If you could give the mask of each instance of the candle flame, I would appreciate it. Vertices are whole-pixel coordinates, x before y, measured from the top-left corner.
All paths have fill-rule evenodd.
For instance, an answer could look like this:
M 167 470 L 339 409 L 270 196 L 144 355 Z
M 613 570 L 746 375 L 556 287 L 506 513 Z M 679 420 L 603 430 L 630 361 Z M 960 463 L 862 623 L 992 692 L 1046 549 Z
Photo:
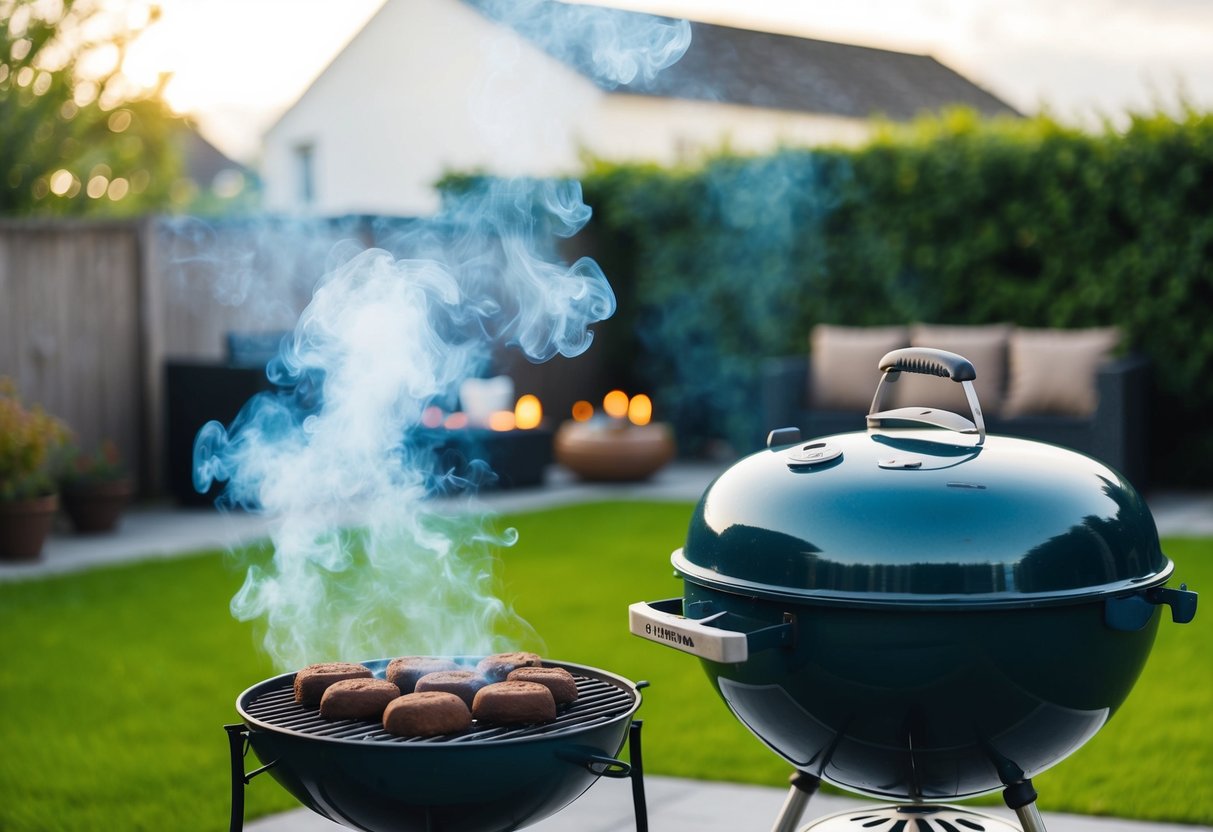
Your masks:
M 505 410 L 491 412 L 488 418 L 488 427 L 493 430 L 503 432 L 515 429 L 516 425 L 516 421 L 514 412 Z
M 536 429 L 542 421 L 542 407 L 539 399 L 530 393 L 518 398 L 513 415 L 518 429 Z
M 603 403 L 603 407 L 608 416 L 615 418 L 622 418 L 626 416 L 628 412 L 628 406 L 629 400 L 627 394 L 620 390 L 613 390 L 604 397 Z
M 627 414 L 629 420 L 634 424 L 638 426 L 648 425 L 652 417 L 652 403 L 650 397 L 644 394 L 638 394 L 631 399 L 628 405 Z

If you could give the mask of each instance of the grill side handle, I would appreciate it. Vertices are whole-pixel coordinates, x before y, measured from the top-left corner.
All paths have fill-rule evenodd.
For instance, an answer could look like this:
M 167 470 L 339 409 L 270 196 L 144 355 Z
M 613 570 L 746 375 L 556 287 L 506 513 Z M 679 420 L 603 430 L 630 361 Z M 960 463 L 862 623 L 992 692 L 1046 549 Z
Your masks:
M 713 613 L 709 610 L 698 610 L 706 613 L 703 617 L 695 618 L 683 615 L 683 598 L 673 598 L 652 602 L 638 602 L 629 606 L 629 629 L 632 634 L 714 662 L 729 664 L 747 661 L 751 653 L 782 646 L 792 646 L 794 623 L 789 617 L 784 623 L 745 632 L 729 629 L 728 625 L 739 619 L 726 611 Z
M 1191 622 L 1196 614 L 1198 593 L 1188 590 L 1186 582 L 1178 590 L 1166 587 L 1155 587 L 1143 589 L 1124 596 L 1112 597 L 1105 599 L 1105 624 L 1112 629 L 1128 632 L 1137 631 L 1146 626 L 1158 606 L 1170 606 L 1173 622 L 1183 624 Z

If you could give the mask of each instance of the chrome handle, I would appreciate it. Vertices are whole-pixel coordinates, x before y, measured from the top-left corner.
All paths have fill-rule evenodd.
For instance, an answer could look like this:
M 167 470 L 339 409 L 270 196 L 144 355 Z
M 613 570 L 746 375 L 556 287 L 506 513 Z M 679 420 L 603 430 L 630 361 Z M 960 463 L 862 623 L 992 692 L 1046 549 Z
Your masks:
M 877 364 L 882 374 L 867 417 L 867 428 L 878 428 L 887 420 L 909 421 L 943 428 L 961 433 L 978 435 L 977 445 L 983 444 L 986 437 L 986 430 L 980 404 L 972 382 L 976 377 L 975 368 L 969 360 L 955 353 L 932 348 L 913 347 L 890 351 Z M 920 407 L 905 407 L 888 410 L 883 409 L 888 384 L 895 383 L 902 372 L 941 376 L 961 384 L 972 415 L 972 420 L 950 411 Z

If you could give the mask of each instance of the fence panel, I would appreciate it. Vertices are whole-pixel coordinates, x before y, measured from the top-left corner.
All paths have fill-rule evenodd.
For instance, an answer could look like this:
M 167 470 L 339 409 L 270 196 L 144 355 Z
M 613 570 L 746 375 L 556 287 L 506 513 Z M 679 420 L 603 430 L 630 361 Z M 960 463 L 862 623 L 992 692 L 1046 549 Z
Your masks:
M 25 401 L 40 404 L 69 423 L 84 448 L 94 448 L 104 439 L 112 439 L 129 462 L 140 465 L 142 424 L 139 327 L 139 243 L 137 226 L 126 224 L 106 224 L 10 222 L 0 225 L 0 374 L 13 377 Z

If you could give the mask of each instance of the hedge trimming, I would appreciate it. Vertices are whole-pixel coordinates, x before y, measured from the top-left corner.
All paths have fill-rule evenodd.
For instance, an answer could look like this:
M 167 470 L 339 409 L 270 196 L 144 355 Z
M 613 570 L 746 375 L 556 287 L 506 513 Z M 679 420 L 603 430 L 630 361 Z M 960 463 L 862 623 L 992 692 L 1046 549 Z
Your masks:
M 1213 457 L 1213 388 L 1203 376 L 1213 363 L 1213 114 L 1136 115 L 1126 128 L 1084 133 L 1048 118 L 984 120 L 963 109 L 901 127 L 885 126 L 861 148 L 789 148 L 761 157 L 719 154 L 694 167 L 675 168 L 591 161 L 583 180 L 600 257 L 634 331 L 635 343 L 615 347 L 621 376 L 654 389 L 689 451 L 713 437 L 728 437 L 739 450 L 750 450 L 758 433 L 752 386 L 761 358 L 804 350 L 813 323 L 876 324 L 900 322 L 979 323 L 1007 321 L 1026 326 L 1076 327 L 1118 324 L 1129 348 L 1151 356 L 1156 392 L 1151 405 L 1154 483 L 1208 486 Z

